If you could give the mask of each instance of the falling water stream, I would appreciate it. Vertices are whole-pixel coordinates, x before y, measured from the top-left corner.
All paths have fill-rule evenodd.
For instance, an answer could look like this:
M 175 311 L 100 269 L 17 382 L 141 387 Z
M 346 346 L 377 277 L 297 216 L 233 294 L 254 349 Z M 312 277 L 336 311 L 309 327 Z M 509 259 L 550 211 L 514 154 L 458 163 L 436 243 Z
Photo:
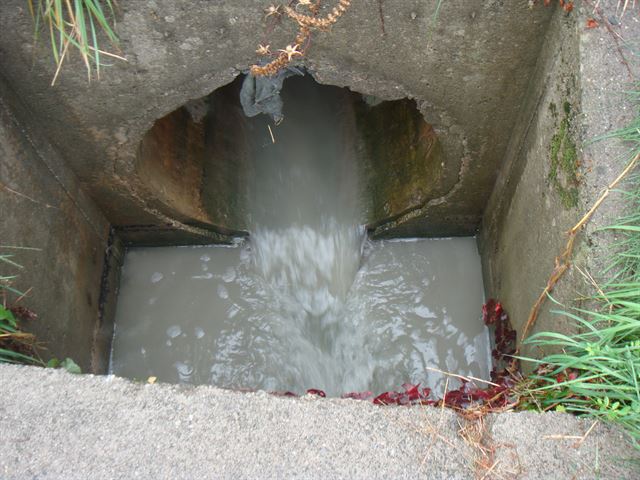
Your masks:
M 128 251 L 122 272 L 111 365 L 114 374 L 143 380 L 152 375 L 163 381 L 301 393 L 310 388 L 322 389 L 332 396 L 355 391 L 383 392 L 409 381 L 431 387 L 436 393 L 444 390 L 443 376 L 427 367 L 486 378 L 490 369 L 489 335 L 481 320 L 483 290 L 479 258 L 473 238 L 388 241 L 369 241 L 360 221 L 365 201 L 361 198 L 348 113 L 338 98 L 326 99 L 302 81 L 293 81 L 285 101 L 285 122 L 270 133 L 265 120 L 255 122 L 252 174 L 248 187 L 250 238 L 233 246 L 133 248 Z

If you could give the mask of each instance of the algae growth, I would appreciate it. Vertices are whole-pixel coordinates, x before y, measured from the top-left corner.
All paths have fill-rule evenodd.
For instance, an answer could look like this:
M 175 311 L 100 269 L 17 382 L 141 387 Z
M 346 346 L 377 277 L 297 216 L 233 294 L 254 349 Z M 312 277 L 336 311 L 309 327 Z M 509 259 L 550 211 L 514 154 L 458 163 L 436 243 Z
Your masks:
M 569 102 L 564 102 L 563 106 L 564 114 L 556 132 L 552 138 L 550 148 L 550 155 L 551 163 L 548 178 L 549 181 L 559 196 L 564 207 L 568 209 L 577 207 L 579 196 L 578 187 L 579 183 L 578 176 L 578 161 L 576 145 L 571 136 L 570 128 L 571 106 Z M 555 105 L 551 103 L 550 108 L 552 114 L 557 111 Z

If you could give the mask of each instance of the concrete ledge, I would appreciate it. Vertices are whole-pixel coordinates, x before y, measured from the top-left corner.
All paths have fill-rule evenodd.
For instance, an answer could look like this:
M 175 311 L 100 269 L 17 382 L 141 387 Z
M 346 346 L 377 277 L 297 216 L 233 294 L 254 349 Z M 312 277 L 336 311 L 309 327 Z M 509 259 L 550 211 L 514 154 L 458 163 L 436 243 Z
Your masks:
M 237 393 L 207 386 L 189 387 L 138 384 L 120 378 L 85 375 L 73 376 L 63 371 L 31 367 L 0 365 L 2 396 L 0 407 L 0 475 L 4 479 L 222 478 L 397 478 L 472 479 L 484 471 L 473 466 L 481 454 L 458 434 L 466 422 L 452 412 L 433 408 L 378 407 L 361 401 L 311 398 L 294 399 L 277 397 L 264 393 Z M 483 443 L 496 451 L 494 468 L 488 478 L 638 478 L 619 461 L 636 454 L 619 432 L 599 424 L 578 448 L 573 440 L 544 439 L 544 435 L 583 435 L 593 423 L 566 415 L 519 413 L 486 417 Z

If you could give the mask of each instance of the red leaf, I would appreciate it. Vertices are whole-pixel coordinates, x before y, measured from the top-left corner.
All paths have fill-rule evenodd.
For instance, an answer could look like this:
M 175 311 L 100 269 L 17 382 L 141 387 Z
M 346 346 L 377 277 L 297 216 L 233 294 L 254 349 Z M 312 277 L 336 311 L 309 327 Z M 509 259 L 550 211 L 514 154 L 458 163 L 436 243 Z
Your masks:
M 586 28 L 591 29 L 595 28 L 599 26 L 599 23 L 593 18 L 588 18 L 586 22 Z
M 376 397 L 373 401 L 374 404 L 379 405 L 390 405 L 395 403 L 398 404 L 399 396 L 396 392 L 384 392 Z
M 492 390 L 484 390 L 477 388 L 468 393 L 471 401 L 472 400 L 488 400 L 492 398 L 493 394 Z
M 373 393 L 370 391 L 367 391 L 363 392 L 353 392 L 347 393 L 342 395 L 341 398 L 346 399 L 366 400 L 373 396 Z
M 500 303 L 493 299 L 489 299 L 486 304 L 484 304 L 482 308 L 483 316 L 483 322 L 487 325 L 492 325 L 498 322 L 504 313 L 503 307 Z
M 298 395 L 292 392 L 288 391 L 275 391 L 270 393 L 275 396 L 288 397 L 298 397 Z
M 419 384 L 415 385 L 414 385 L 406 383 L 402 385 L 404 389 L 405 387 L 406 394 L 410 402 L 411 401 L 417 400 L 421 398 L 421 395 L 419 389 Z
M 497 383 L 497 380 L 493 379 L 494 375 L 498 375 L 501 370 L 506 368 L 506 364 L 510 362 L 513 365 L 514 360 L 510 357 L 515 353 L 516 347 L 516 332 L 511 326 L 508 314 L 505 311 L 500 303 L 493 299 L 489 299 L 482 309 L 483 313 L 483 320 L 486 325 L 494 328 L 495 344 L 492 353 L 496 366 L 492 372 L 492 380 Z
M 464 386 L 459 389 L 447 392 L 443 398 L 444 406 L 462 408 L 469 400 L 468 395 L 464 391 Z
M 324 398 L 326 397 L 326 395 L 324 391 L 316 389 L 309 389 L 305 392 L 308 394 L 315 395 L 317 395 Z

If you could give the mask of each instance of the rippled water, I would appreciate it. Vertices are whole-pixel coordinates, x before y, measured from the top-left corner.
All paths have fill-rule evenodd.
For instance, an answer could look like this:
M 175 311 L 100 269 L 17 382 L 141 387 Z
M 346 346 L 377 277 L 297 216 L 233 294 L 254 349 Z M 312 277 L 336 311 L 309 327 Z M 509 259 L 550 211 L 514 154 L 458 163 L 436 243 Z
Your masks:
M 354 285 L 333 287 L 331 279 L 338 268 L 354 269 L 354 260 L 345 251 L 337 253 L 330 244 L 336 241 L 317 231 L 291 228 L 277 235 L 272 233 L 256 241 L 276 248 L 287 259 L 294 251 L 303 265 L 311 255 L 319 268 L 303 271 L 274 269 L 276 260 L 255 258 L 256 246 L 249 243 L 232 248 L 218 247 L 143 248 L 129 250 L 123 269 L 111 371 L 118 375 L 140 379 L 155 375 L 163 382 L 208 383 L 225 387 L 303 392 L 308 388 L 324 389 L 330 395 L 369 390 L 382 393 L 407 381 L 427 385 L 442 392 L 442 376 L 424 367 L 487 378 L 489 370 L 489 337 L 481 320 L 482 280 L 474 238 L 404 241 L 365 242 L 361 268 L 354 273 Z M 346 243 L 354 242 L 355 233 L 346 231 L 341 234 Z
M 355 131 L 349 96 L 341 89 L 315 86 L 306 79 L 293 79 L 285 83 L 285 123 L 268 131 L 266 119 L 258 117 L 247 127 L 251 134 L 251 178 L 246 182 L 251 240 L 235 247 L 133 248 L 126 254 L 117 309 L 112 358 L 112 373 L 139 379 L 155 376 L 163 382 L 208 383 L 224 387 L 303 392 L 311 387 L 324 390 L 330 395 L 370 390 L 376 393 L 392 389 L 408 381 L 442 391 L 443 378 L 426 367 L 487 378 L 489 370 L 489 339 L 481 318 L 483 291 L 479 258 L 473 238 L 433 240 L 369 242 L 360 223 L 363 207 L 355 160 Z

